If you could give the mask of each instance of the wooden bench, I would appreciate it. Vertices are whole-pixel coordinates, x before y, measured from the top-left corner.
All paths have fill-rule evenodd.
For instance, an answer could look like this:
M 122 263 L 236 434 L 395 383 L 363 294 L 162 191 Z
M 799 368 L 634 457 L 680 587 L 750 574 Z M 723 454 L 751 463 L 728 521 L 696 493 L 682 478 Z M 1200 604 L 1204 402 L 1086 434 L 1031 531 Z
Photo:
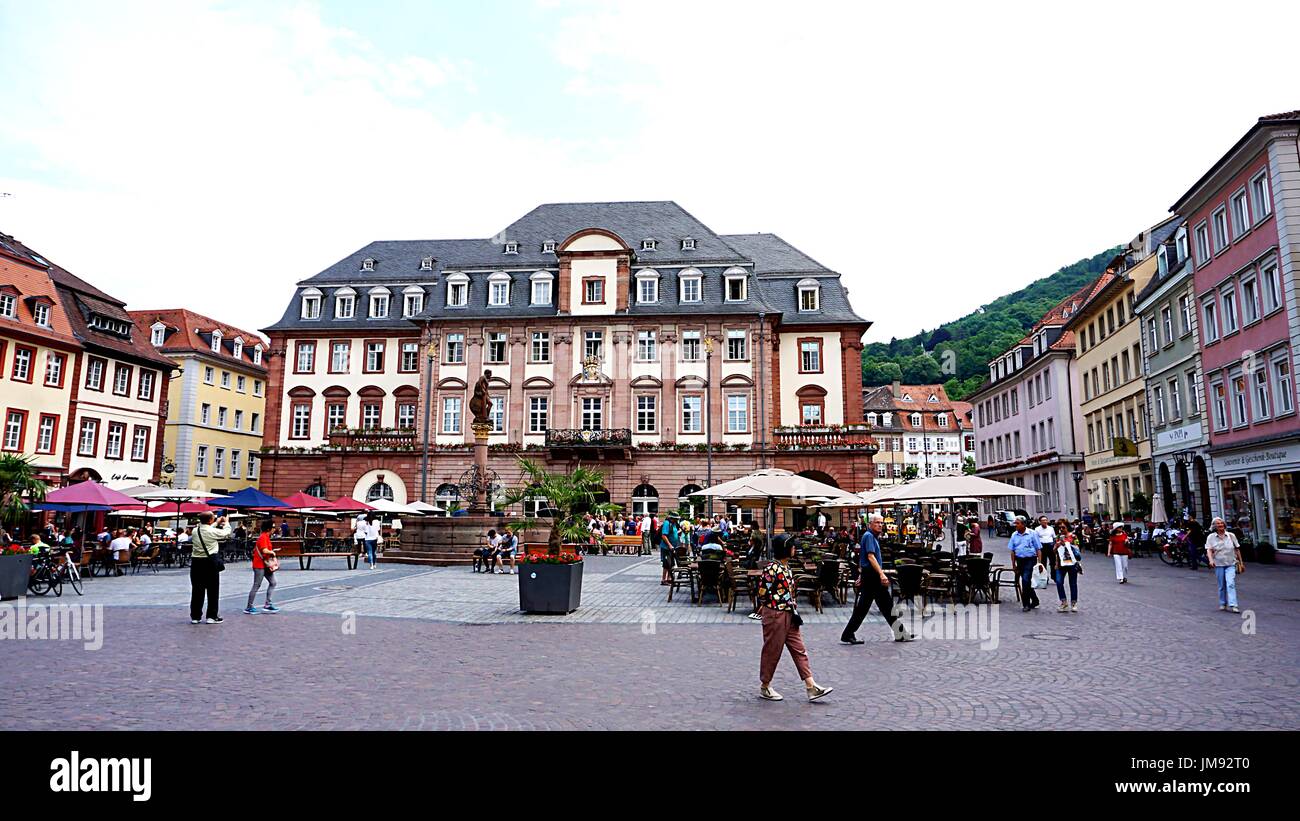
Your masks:
M 642 537 L 637 535 L 605 535 L 604 540 L 605 544 L 613 553 L 623 555 L 634 555 L 640 550 L 642 543 Z
M 272 545 L 276 552 L 276 556 L 281 559 L 296 557 L 299 561 L 300 569 L 311 570 L 311 562 L 313 558 L 345 558 L 349 570 L 354 570 L 358 566 L 361 552 L 353 542 L 343 541 L 344 549 L 331 550 L 322 548 L 305 549 L 301 540 L 279 540 L 273 541 Z

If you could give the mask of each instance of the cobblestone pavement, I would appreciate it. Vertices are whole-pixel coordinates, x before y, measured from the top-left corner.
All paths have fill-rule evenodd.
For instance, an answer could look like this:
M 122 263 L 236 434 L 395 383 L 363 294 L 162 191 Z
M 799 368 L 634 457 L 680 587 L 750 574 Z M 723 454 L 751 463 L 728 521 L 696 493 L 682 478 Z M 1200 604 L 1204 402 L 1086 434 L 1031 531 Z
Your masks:
M 837 688 L 823 703 L 807 704 L 789 658 L 783 660 L 775 682 L 787 701 L 773 704 L 755 699 L 759 626 L 714 604 L 667 603 L 654 562 L 632 556 L 588 559 L 581 609 L 567 618 L 518 615 L 516 578 L 389 565 L 375 572 L 337 568 L 283 571 L 278 600 L 284 612 L 250 617 L 237 613 L 247 592 L 247 564 L 232 565 L 223 576 L 223 626 L 191 626 L 185 614 L 189 588 L 185 571 L 90 581 L 84 597 L 56 601 L 106 604 L 103 648 L 89 652 L 77 641 L 0 640 L 0 729 L 625 729 L 733 729 L 766 727 L 832 729 L 1300 729 L 1300 569 L 1253 565 L 1239 583 L 1243 617 L 1217 612 L 1213 575 L 1166 567 L 1154 559 L 1133 560 L 1130 585 L 1117 585 L 1104 558 L 1087 556 L 1078 614 L 1057 614 L 1051 588 L 1040 611 L 1023 614 L 1008 591 L 997 613 L 996 647 L 982 647 L 981 641 L 928 638 L 897 645 L 874 614 L 858 633 L 868 643 L 851 648 L 836 642 L 849 608 L 829 606 L 821 616 L 805 605 L 806 637 L 817 679 Z

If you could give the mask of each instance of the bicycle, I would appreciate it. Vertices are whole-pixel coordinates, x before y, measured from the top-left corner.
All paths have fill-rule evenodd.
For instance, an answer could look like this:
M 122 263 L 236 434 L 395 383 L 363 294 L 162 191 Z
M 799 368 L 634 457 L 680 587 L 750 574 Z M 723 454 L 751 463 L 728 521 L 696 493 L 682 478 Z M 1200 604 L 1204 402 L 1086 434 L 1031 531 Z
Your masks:
M 1155 540 L 1158 547 L 1160 558 L 1165 564 L 1176 567 L 1181 567 L 1188 564 L 1188 546 L 1185 542 L 1178 540 L 1169 540 L 1161 536 Z M 1198 562 L 1201 567 L 1208 564 L 1205 548 L 1201 546 L 1198 550 Z
M 62 577 L 55 572 L 50 554 L 46 551 L 42 551 L 33 558 L 33 568 L 28 584 L 28 588 L 31 593 L 38 596 L 44 596 L 53 589 L 57 598 L 62 596 Z
M 77 563 L 72 558 L 68 550 L 59 550 L 54 557 L 61 560 L 55 572 L 61 583 L 70 585 L 79 596 L 83 595 L 83 584 Z

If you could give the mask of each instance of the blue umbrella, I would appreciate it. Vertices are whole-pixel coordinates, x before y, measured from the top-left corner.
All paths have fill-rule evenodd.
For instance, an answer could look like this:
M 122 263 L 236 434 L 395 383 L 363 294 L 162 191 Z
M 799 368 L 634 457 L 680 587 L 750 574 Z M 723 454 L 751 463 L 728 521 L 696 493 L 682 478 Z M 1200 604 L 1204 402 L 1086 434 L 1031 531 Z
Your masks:
M 50 503 L 39 503 L 32 506 L 32 510 L 41 511 L 74 512 L 109 511 L 113 509 L 110 505 L 86 504 Z
M 270 496 L 253 487 L 248 487 L 228 496 L 210 498 L 204 501 L 211 507 L 224 508 L 290 508 L 289 504 Z

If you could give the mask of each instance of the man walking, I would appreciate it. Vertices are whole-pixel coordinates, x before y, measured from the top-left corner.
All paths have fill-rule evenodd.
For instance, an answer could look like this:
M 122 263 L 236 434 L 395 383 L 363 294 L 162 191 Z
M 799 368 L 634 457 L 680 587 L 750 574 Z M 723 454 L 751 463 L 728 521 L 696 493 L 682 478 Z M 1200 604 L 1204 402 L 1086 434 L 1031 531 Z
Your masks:
M 1034 533 L 1039 539 L 1041 550 L 1041 555 L 1047 557 L 1047 565 L 1050 572 L 1054 571 L 1055 563 L 1055 546 L 1056 532 L 1046 515 L 1038 517 L 1038 526 L 1034 529 Z
M 1032 578 L 1035 567 L 1041 564 L 1041 541 L 1038 535 L 1027 530 L 1024 517 L 1017 516 L 1015 522 L 1015 531 L 1011 534 L 1008 544 L 1020 580 L 1023 611 L 1027 612 L 1039 606 L 1039 600 L 1032 586 Z
M 902 625 L 895 613 L 888 578 L 881 565 L 881 552 L 878 538 L 883 531 L 884 521 L 880 514 L 872 514 L 860 541 L 859 564 L 859 577 L 856 583 L 859 588 L 859 594 L 851 616 L 841 636 L 841 642 L 852 645 L 865 643 L 854 635 L 865 618 L 874 601 L 895 635 L 895 641 L 905 642 L 914 640 L 914 636 Z
M 638 555 L 652 555 L 653 539 L 653 520 L 649 512 L 645 512 L 642 516 L 639 523 L 641 540 L 641 544 L 638 549 Z

